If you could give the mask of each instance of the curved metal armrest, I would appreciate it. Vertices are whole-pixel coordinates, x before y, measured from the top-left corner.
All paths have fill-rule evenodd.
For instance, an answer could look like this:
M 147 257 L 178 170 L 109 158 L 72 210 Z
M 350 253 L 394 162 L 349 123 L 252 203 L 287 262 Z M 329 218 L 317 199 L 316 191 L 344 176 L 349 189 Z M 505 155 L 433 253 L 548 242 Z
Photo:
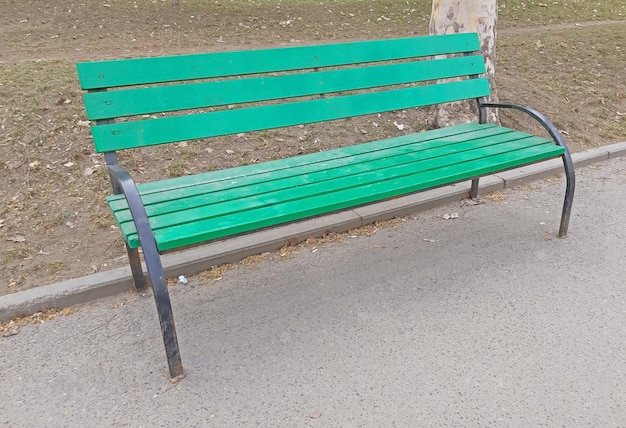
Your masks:
M 500 103 L 482 102 L 478 104 L 481 112 L 481 120 L 484 115 L 483 113 L 483 108 L 501 108 L 512 109 L 524 112 L 540 123 L 546 130 L 557 145 L 564 147 L 568 157 L 569 155 L 569 150 L 562 135 L 550 120 L 543 114 L 537 110 L 531 107 L 521 105 Z
M 128 191 L 132 192 L 132 188 L 133 190 L 138 193 L 134 181 L 128 172 L 124 169 L 118 164 L 109 165 L 111 164 L 107 165 L 109 175 L 111 179 L 115 193 L 118 194 L 122 193 L 126 194 L 127 190 Z
M 575 187 L 575 178 L 573 161 L 569 150 L 562 135 L 550 120 L 544 115 L 535 109 L 531 107 L 513 104 L 484 102 L 480 99 L 478 103 L 480 116 L 480 123 L 484 123 L 485 115 L 485 108 L 501 108 L 512 109 L 524 112 L 540 123 L 546 130 L 557 145 L 563 147 L 564 151 L 562 156 L 564 165 L 566 180 L 567 180 L 565 198 L 559 233 L 559 237 L 564 237 L 567 233 L 570 215 L 573 202 L 573 198 Z
M 117 164 L 114 165 L 107 165 L 109 174 L 116 194 L 123 193 L 127 201 L 142 247 L 147 238 L 155 240 L 143 202 L 140 196 L 136 185 L 129 173 Z

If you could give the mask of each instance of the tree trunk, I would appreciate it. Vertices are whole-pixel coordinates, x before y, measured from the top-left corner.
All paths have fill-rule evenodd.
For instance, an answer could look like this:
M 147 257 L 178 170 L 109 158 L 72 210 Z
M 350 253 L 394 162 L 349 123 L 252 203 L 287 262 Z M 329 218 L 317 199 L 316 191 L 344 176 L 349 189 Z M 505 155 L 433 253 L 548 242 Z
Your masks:
M 492 94 L 488 99 L 493 102 L 497 101 L 497 88 L 495 79 L 496 63 L 496 33 L 497 11 L 497 0 L 432 0 L 432 11 L 429 29 L 432 35 L 468 32 L 478 32 L 481 42 L 481 48 L 485 61 L 487 74 L 492 90 Z M 472 102 L 460 102 L 437 106 L 435 117 L 435 127 L 441 127 L 468 122 L 476 121 L 477 114 L 476 103 Z M 489 110 L 487 117 L 489 122 L 498 123 L 498 118 L 495 110 Z

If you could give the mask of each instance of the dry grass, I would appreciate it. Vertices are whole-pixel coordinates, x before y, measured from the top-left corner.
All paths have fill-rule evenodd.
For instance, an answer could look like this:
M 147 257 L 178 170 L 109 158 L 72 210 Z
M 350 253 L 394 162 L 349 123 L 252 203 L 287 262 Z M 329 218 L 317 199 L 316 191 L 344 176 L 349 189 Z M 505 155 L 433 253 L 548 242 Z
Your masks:
M 502 193 L 498 191 L 490 193 L 481 196 L 482 199 L 486 199 L 490 201 L 497 202 L 501 202 L 505 200 L 506 200 L 506 196 Z
M 183 53 L 404 36 L 427 33 L 430 1 L 363 0 L 284 0 L 211 2 L 210 6 L 199 0 L 181 1 L 180 8 L 173 8 L 170 1 L 101 3 L 93 0 L 65 5 L 39 0 L 7 3 L 0 17 L 0 40 L 4 41 L 0 68 L 0 178 L 3 184 L 0 204 L 0 295 L 126 264 L 123 242 L 104 201 L 111 189 L 101 155 L 95 155 L 85 119 L 74 63 L 82 60 Z M 622 140 L 626 134 L 626 81 L 622 78 L 626 65 L 625 3 L 615 0 L 600 2 L 568 0 L 559 2 L 545 2 L 547 8 L 531 2 L 500 1 L 498 85 L 501 99 L 531 105 L 545 112 L 563 130 L 574 151 Z M 247 135 L 242 138 L 222 138 L 185 146 L 173 145 L 123 154 L 122 161 L 142 182 L 161 177 L 212 170 L 321 150 L 392 135 L 394 115 L 384 117 L 379 128 L 373 128 L 367 120 L 318 125 Z M 425 128 L 427 112 L 400 112 L 412 132 Z M 622 20 L 616 24 L 560 28 L 560 24 L 602 20 Z M 504 125 L 534 128 L 519 116 L 504 116 Z M 519 31 L 545 23 L 556 28 Z M 17 235 L 25 237 L 21 243 L 6 240 Z M 283 249 L 285 257 L 297 247 Z M 325 240 L 346 238 L 326 236 Z
M 17 334 L 19 332 L 19 328 L 26 325 L 35 324 L 42 324 L 59 316 L 69 316 L 75 312 L 75 308 L 64 308 L 62 309 L 52 309 L 41 312 L 25 317 L 17 317 L 7 322 L 0 323 L 0 337 L 6 337 Z

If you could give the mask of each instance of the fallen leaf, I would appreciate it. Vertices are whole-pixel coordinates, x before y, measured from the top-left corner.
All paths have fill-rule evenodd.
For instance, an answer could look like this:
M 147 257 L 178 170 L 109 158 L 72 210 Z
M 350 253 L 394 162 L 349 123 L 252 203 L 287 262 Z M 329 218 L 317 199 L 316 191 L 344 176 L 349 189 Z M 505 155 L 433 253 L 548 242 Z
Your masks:
M 309 418 L 313 419 L 317 419 L 321 417 L 321 415 L 322 415 L 320 410 L 316 410 L 309 414 Z
M 13 336 L 19 334 L 19 326 L 15 326 L 15 327 L 5 329 L 3 332 L 3 337 L 8 337 Z

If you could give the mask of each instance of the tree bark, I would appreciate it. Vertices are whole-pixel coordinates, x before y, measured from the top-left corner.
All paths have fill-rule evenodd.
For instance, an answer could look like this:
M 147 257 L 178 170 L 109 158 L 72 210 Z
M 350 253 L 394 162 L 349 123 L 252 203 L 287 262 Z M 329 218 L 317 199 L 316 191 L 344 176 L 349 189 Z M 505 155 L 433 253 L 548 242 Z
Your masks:
M 429 26 L 430 34 L 434 35 L 467 32 L 478 32 L 480 39 L 482 52 L 485 59 L 486 69 L 486 74 L 490 82 L 492 95 L 487 99 L 497 103 L 497 89 L 495 77 L 496 69 L 496 34 L 497 12 L 497 0 L 433 0 L 431 17 Z M 441 127 L 475 121 L 477 116 L 476 103 L 472 102 L 460 102 L 437 106 L 434 122 L 435 127 Z M 498 118 L 496 110 L 489 110 L 487 117 L 489 122 L 498 123 Z

